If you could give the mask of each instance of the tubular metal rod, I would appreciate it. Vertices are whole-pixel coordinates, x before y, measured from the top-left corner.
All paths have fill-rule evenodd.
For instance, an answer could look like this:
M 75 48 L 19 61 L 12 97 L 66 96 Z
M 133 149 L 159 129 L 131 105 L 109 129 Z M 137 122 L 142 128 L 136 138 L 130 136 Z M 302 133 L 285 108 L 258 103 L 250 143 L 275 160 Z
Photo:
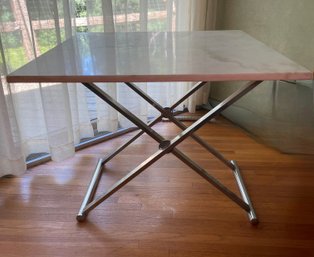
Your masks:
M 142 90 L 134 84 L 129 82 L 125 82 L 126 85 L 140 96 L 150 104 L 157 109 L 160 113 L 164 114 L 165 112 L 164 108 L 158 103 L 148 95 Z
M 240 198 L 234 193 L 231 191 L 218 180 L 209 174 L 201 167 L 195 162 L 191 160 L 181 152 L 177 151 L 173 151 L 173 154 L 192 169 L 206 180 L 224 194 L 237 204 L 242 208 L 248 212 L 250 211 L 250 206 Z
M 132 143 L 138 138 L 145 133 L 144 131 L 140 131 L 139 133 L 135 135 L 135 136 L 108 155 L 104 158 L 104 163 L 106 163 L 109 161 L 124 149 Z M 170 107 L 170 110 L 172 110 L 182 103 L 184 101 L 198 90 L 208 83 L 205 81 L 206 82 L 201 82 L 193 86 L 189 91 Z M 157 123 L 162 119 L 162 116 L 159 116 L 149 123 L 148 126 L 151 127 L 155 125 Z
M 109 154 L 107 155 L 103 158 L 103 162 L 106 163 L 112 159 L 115 156 L 122 151 L 133 142 L 143 134 L 146 132 L 142 131 L 139 132 L 126 142 L 122 145 Z M 162 120 L 162 116 L 159 116 L 147 124 L 147 126 L 151 127 L 158 123 L 158 122 Z
M 154 154 L 152 155 L 139 165 L 130 172 L 124 177 L 114 184 L 107 192 L 103 194 L 93 201 L 91 202 L 85 207 L 84 212 L 89 212 L 92 210 L 109 197 L 138 175 L 168 152 L 166 152 L 163 150 L 159 150 Z
M 180 99 L 170 107 L 171 110 L 175 109 L 178 106 L 189 97 L 192 95 L 198 90 L 208 83 L 207 81 L 202 81 L 204 82 L 201 82 L 195 85 Z
M 194 132 L 196 131 L 206 123 L 206 122 L 222 112 L 223 111 L 228 107 L 254 88 L 263 81 L 253 81 L 255 82 L 250 82 L 246 85 L 238 90 L 228 97 L 214 108 L 186 129 L 180 133 L 173 139 L 171 141 L 170 145 L 167 147 L 169 151 L 188 137 Z
M 121 129 L 116 132 L 109 133 L 104 135 L 98 136 L 94 138 L 84 141 L 80 143 L 75 146 L 75 151 L 77 151 L 106 141 L 110 139 L 115 138 L 124 134 L 138 130 L 138 128 L 136 127 L 129 127 L 131 128 Z M 46 162 L 51 161 L 51 156 L 50 154 L 46 154 L 36 158 L 32 159 L 28 161 L 26 161 L 26 165 L 27 169 L 37 166 Z
M 108 155 L 104 158 L 104 163 L 106 163 L 109 161 L 124 149 L 132 143 L 138 138 L 145 133 L 144 131 L 140 131 L 139 133 L 135 135 L 135 136 Z M 183 96 L 173 104 L 170 108 L 171 111 L 179 105 L 193 94 L 198 90 L 208 83 L 205 81 L 203 82 L 201 82 L 195 85 Z M 155 125 L 157 123 L 162 119 L 162 116 L 159 116 L 149 123 L 148 126 L 151 127 Z
M 98 197 L 98 198 L 91 202 L 85 207 L 84 212 L 88 212 L 97 207 L 101 203 L 117 191 L 134 178 L 159 159 L 168 152 L 164 150 L 159 150 L 152 155 L 116 183 L 105 193 Z M 206 171 L 193 161 L 191 160 L 181 152 L 177 149 L 173 149 L 173 154 L 190 167 L 209 182 L 220 191 L 223 193 L 242 208 L 248 212 L 250 208 L 247 203 L 246 203 L 235 194 L 217 180 L 213 176 L 209 175 Z
M 108 155 L 104 157 L 104 163 L 106 163 L 112 159 L 115 156 L 123 150 L 129 145 L 133 142 L 143 134 L 144 134 L 144 131 L 140 131 L 129 140 L 115 150 L 111 153 Z M 149 127 L 151 127 L 160 121 L 162 118 L 163 117 L 159 116 L 148 124 Z
M 144 99 L 150 104 L 153 106 L 160 112 L 164 115 L 167 115 L 167 118 L 173 122 L 176 125 L 183 130 L 187 128 L 184 124 L 175 118 L 171 113 L 167 113 L 167 112 L 162 106 L 134 84 L 129 82 L 126 82 L 125 84 Z M 219 152 L 206 142 L 204 141 L 198 136 L 194 134 L 190 134 L 192 138 L 206 149 L 223 163 L 228 167 L 233 170 L 234 169 L 233 164 L 229 161 Z
M 126 142 L 111 153 L 104 158 L 104 163 L 106 163 L 123 150 L 138 138 L 143 134 L 146 133 L 143 131 L 141 131 L 138 133 L 132 138 L 128 141 Z M 173 110 L 175 108 L 190 96 L 206 84 L 208 82 L 201 82 L 197 84 L 192 88 L 182 97 L 175 103 L 170 107 L 170 110 Z M 159 116 L 149 123 L 148 126 L 151 127 L 158 123 L 162 118 L 162 116 Z
M 233 164 L 229 161 L 219 152 L 214 148 L 206 142 L 201 139 L 198 135 L 192 134 L 191 137 L 197 142 L 210 152 L 213 155 L 218 159 L 224 164 L 228 167 L 233 170 L 234 168 Z M 178 120 L 174 121 L 171 122 L 173 122 L 183 130 L 187 128 L 184 124 L 177 122 Z
M 123 129 L 119 129 L 118 131 L 114 132 L 107 133 L 103 135 L 84 141 L 75 146 L 75 151 L 77 151 L 85 148 L 91 146 L 101 143 L 114 138 L 118 137 L 127 133 L 132 132 L 138 130 L 138 128 L 134 126 L 134 127 L 125 128 Z
M 78 213 L 76 217 L 77 221 L 81 222 L 85 220 L 87 216 L 88 212 L 85 211 L 85 209 L 86 205 L 90 203 L 92 200 L 95 194 L 100 178 L 101 172 L 103 165 L 103 159 L 99 159 L 97 164 L 92 178 L 88 187 L 87 191 L 85 195 Z
M 235 167 L 235 168 L 233 171 L 233 172 L 242 197 L 245 203 L 249 206 L 249 210 L 247 210 L 249 219 L 252 224 L 258 224 L 258 220 L 252 203 L 250 199 L 249 195 L 246 189 L 245 184 L 243 179 L 239 168 L 237 164 L 234 160 L 230 161 L 232 162 Z
M 93 92 L 98 96 L 104 101 L 124 116 L 150 136 L 158 142 L 162 140 L 161 136 L 151 128 L 145 123 L 137 117 L 122 105 L 119 103 L 109 95 L 106 93 L 93 83 L 82 83 L 83 85 Z

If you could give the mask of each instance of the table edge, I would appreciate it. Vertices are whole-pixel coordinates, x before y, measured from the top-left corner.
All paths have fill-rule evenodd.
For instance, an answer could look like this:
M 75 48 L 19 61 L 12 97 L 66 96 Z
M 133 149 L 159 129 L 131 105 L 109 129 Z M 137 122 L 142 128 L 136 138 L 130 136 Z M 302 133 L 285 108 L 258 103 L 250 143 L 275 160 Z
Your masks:
M 101 75 L 83 76 L 23 76 L 7 75 L 6 79 L 8 83 L 69 83 L 92 82 L 182 82 L 205 81 L 254 81 L 277 80 L 313 80 L 313 73 L 309 71 L 310 72 L 284 73 L 274 73 L 254 74 L 256 73 L 248 74 L 207 74 L 187 74 L 179 75 L 181 74 L 171 75 L 151 75 L 147 76 L 139 75 L 121 75 L 105 76 Z

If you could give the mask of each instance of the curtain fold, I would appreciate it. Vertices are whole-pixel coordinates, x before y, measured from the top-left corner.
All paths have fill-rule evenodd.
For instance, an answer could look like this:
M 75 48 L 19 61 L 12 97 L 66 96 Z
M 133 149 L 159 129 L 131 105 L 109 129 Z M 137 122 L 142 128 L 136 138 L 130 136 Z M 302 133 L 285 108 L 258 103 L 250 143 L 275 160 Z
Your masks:
M 176 24 L 176 31 L 191 31 L 196 30 L 196 31 L 208 29 L 207 26 L 211 29 L 215 29 L 215 19 L 212 18 L 212 14 L 216 12 L 216 7 L 217 1 L 215 0 L 210 1 L 204 0 L 193 1 L 189 0 L 176 0 L 177 13 Z M 185 102 L 185 105 L 191 113 L 196 111 L 196 106 L 201 104 L 205 104 L 208 102 L 209 90 L 210 86 L 209 83 L 203 89 L 198 91 L 194 94 Z M 193 87 L 194 83 L 182 83 L 177 85 L 184 89 L 184 92 L 188 90 Z M 211 15 L 208 16 L 209 12 Z
M 118 128 L 131 126 L 131 123 L 80 85 L 76 84 L 45 83 L 39 84 L 6 84 L 5 75 L 52 48 L 78 32 L 148 31 L 204 30 L 209 23 L 214 28 L 213 10 L 216 0 L 136 0 L 132 1 L 114 0 L 3 0 L 0 10 L 0 67 L 1 79 L 0 102 L 0 175 L 12 174 L 17 175 L 22 174 L 25 169 L 25 158 L 31 154 L 42 152 L 51 154 L 53 160 L 62 160 L 74 155 L 74 145 L 79 143 L 82 139 L 93 137 L 95 133 L 118 130 Z M 148 105 L 123 84 L 105 83 L 97 84 L 145 122 L 158 113 L 154 108 Z M 165 83 L 160 87 L 153 83 L 139 83 L 140 87 L 163 105 L 168 106 L 182 95 L 191 87 L 191 83 Z M 190 111 L 194 111 L 196 105 L 207 102 L 208 92 L 208 87 L 180 105 L 180 108 L 188 107 Z
M 1 145 L 0 150 L 0 177 L 5 175 L 12 174 L 18 175 L 22 174 L 26 167 L 25 162 L 25 158 L 22 151 L 21 142 L 17 125 L 15 118 L 14 110 L 11 99 L 5 96 L 4 88 L 0 80 L 0 128 L 0 141 Z

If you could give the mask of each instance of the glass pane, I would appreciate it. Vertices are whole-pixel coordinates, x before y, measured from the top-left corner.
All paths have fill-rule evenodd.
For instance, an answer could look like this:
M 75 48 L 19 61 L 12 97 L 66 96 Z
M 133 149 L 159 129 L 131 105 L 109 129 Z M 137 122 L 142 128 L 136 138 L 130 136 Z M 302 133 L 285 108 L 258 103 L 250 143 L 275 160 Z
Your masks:
M 35 31 L 35 34 L 37 41 L 40 53 L 44 53 L 52 48 L 57 44 L 57 40 L 56 36 L 55 29 L 41 29 L 43 30 L 39 30 Z
M 18 30 L 14 31 L 8 32 L 1 34 L 1 38 L 4 49 L 4 53 L 8 71 L 12 71 L 20 67 L 26 63 L 27 61 L 25 50 L 25 49 L 22 44 L 22 39 L 21 32 Z

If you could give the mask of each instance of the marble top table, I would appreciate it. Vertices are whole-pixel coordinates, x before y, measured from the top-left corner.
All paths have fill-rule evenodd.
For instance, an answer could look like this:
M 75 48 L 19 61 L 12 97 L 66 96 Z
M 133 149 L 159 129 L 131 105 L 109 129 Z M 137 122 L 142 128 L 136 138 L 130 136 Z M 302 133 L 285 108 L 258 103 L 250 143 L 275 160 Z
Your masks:
M 88 213 L 138 175 L 165 155 L 171 153 L 193 170 L 235 203 L 247 212 L 250 222 L 256 224 L 258 220 L 238 166 L 234 160 L 229 161 L 206 141 L 194 134 L 203 125 L 253 89 L 264 80 L 311 80 L 313 75 L 310 71 L 292 61 L 241 31 L 203 31 L 205 32 L 111 33 L 95 33 L 79 34 L 61 44 L 7 76 L 7 82 L 79 82 L 135 124 L 141 131 L 127 142 L 103 158 L 99 159 L 90 183 L 76 218 L 80 222 L 85 220 Z M 173 111 L 182 102 L 205 85 L 207 81 L 237 81 L 235 80 L 251 81 L 236 91 L 194 123 L 188 127 L 176 118 Z M 153 154 L 123 177 L 104 193 L 93 199 L 105 164 L 144 133 L 147 134 L 159 143 L 159 149 Z M 241 194 L 241 198 L 211 175 L 176 147 L 188 137 L 192 138 L 233 172 Z M 160 112 L 160 116 L 156 118 L 148 124 L 144 122 L 100 88 L 93 82 L 122 82 Z M 163 107 L 132 82 L 161 82 L 163 81 L 194 81 L 199 82 L 193 87 L 179 100 L 169 107 Z M 171 121 L 183 131 L 169 141 L 151 127 L 161 120 L 165 118 Z
M 145 82 L 168 81 L 212 81 L 253 80 L 310 80 L 314 76 L 310 71 L 292 61 L 241 31 L 212 31 L 202 32 L 165 32 L 105 33 L 87 33 L 79 34 L 61 44 L 7 76 L 7 82 Z

